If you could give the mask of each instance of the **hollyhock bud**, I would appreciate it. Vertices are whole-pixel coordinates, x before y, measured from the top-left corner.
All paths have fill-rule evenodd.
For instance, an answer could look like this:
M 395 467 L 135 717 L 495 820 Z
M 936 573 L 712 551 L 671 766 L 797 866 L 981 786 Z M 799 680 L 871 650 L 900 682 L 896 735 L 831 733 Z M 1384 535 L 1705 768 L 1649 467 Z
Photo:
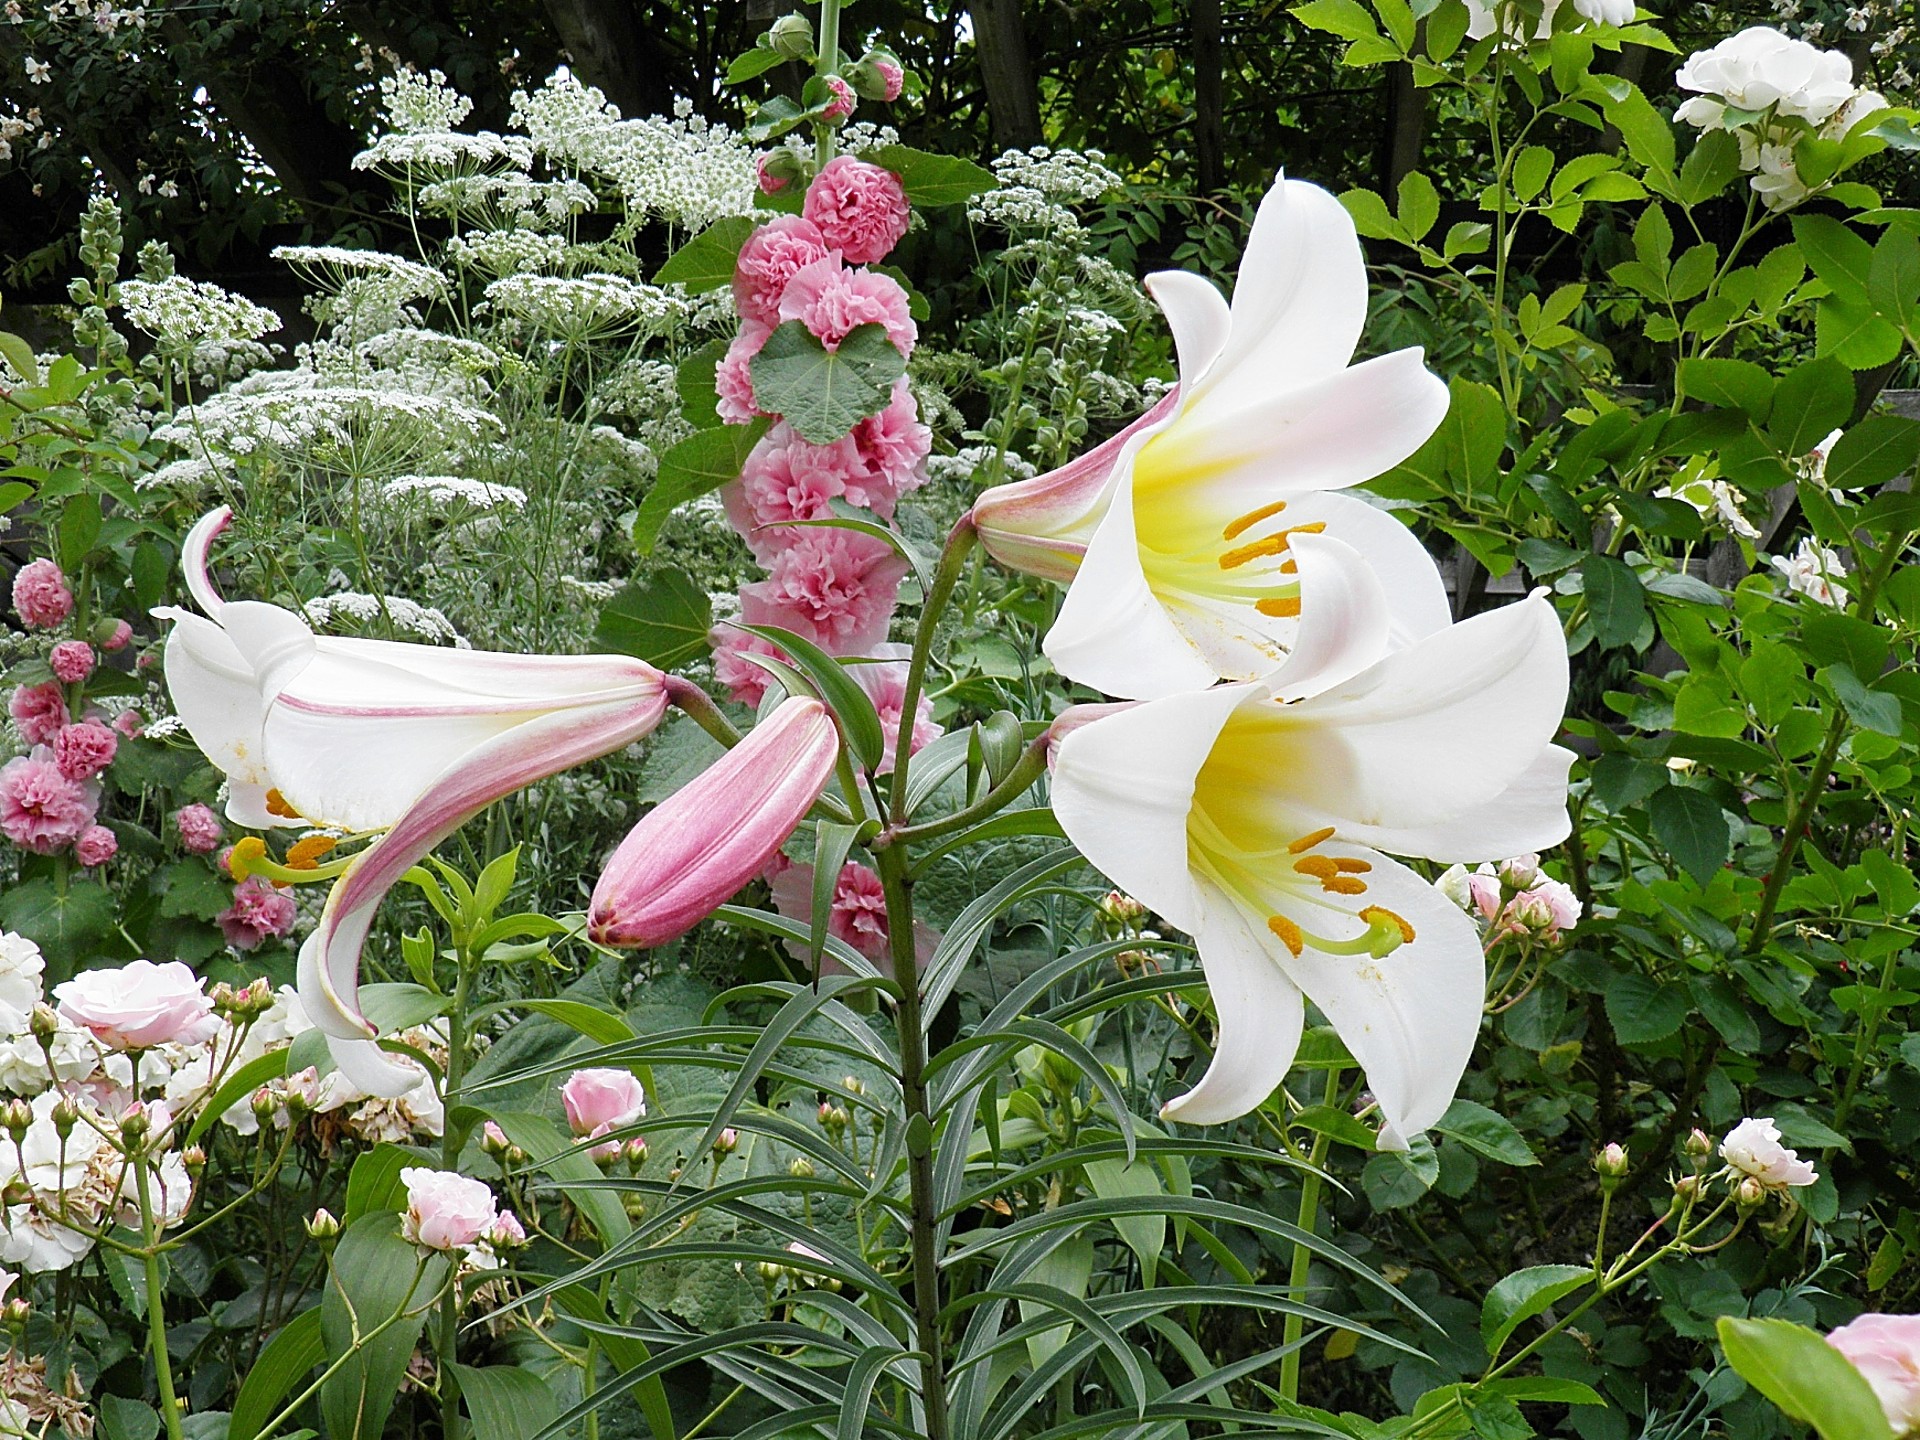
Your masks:
M 337 1218 L 327 1209 L 323 1207 L 314 1212 L 306 1223 L 306 1230 L 309 1236 L 324 1243 L 337 1238 L 341 1231 L 341 1225 Z
M 629 1070 L 607 1067 L 576 1070 L 561 1087 L 561 1098 L 570 1128 L 577 1137 L 600 1133 L 629 1124 L 646 1113 L 645 1094 L 640 1082 Z
M 183 807 L 174 817 L 177 831 L 184 849 L 193 854 L 207 854 L 219 847 L 224 833 L 220 820 L 208 806 L 196 802 Z
M 49 745 L 69 720 L 69 711 L 63 694 L 58 684 L 47 682 L 41 684 L 21 687 L 12 692 L 9 702 L 9 712 L 24 741 L 30 746 Z
M 11 591 L 14 608 L 28 629 L 51 629 L 63 623 L 73 611 L 73 598 L 63 572 L 53 560 L 42 558 L 30 562 L 15 575 Z
M 1723 1140 L 1720 1147 L 1721 1157 L 1736 1171 L 1767 1187 L 1779 1188 L 1811 1186 L 1819 1178 L 1811 1163 L 1800 1160 L 1796 1152 L 1780 1143 L 1780 1132 L 1770 1117 L 1750 1118 L 1742 1120 Z
M 843 74 L 857 95 L 864 99 L 888 102 L 898 99 L 904 84 L 904 71 L 897 60 L 886 52 L 870 51 L 858 61 L 847 67 Z
M 799 158 L 789 150 L 783 148 L 774 152 L 757 154 L 755 158 L 756 185 L 761 194 L 773 195 L 781 192 L 801 174 Z
M 783 16 L 774 21 L 768 32 L 768 40 L 772 49 L 786 59 L 808 64 L 815 59 L 815 45 L 812 25 L 805 16 L 795 13 Z
M 114 832 L 106 826 L 95 824 L 82 832 L 75 842 L 74 855 L 78 863 L 85 868 L 96 868 L 108 862 L 117 854 L 118 842 Z
M 588 930 L 595 942 L 625 949 L 658 946 L 685 933 L 755 876 L 807 813 L 830 777 L 838 750 L 838 736 L 826 707 L 811 699 L 789 698 L 716 763 L 641 819 L 614 853 L 593 892 Z
M 1920 1315 L 1893 1315 L 1868 1313 L 1828 1334 L 1827 1341 L 1857 1369 L 1878 1398 L 1896 1440 L 1920 1434 Z
M 81 640 L 69 640 L 55 644 L 49 656 L 49 662 L 57 679 L 68 684 L 83 683 L 93 671 L 96 660 L 91 645 Z
M 123 739 L 137 739 L 144 731 L 144 720 L 141 714 L 136 710 L 130 708 L 120 712 L 112 721 L 112 729 Z
M 116 653 L 124 649 L 130 644 L 133 632 L 130 623 L 123 619 L 102 620 L 95 628 L 95 638 L 101 649 L 109 653 Z
M 825 78 L 825 83 L 832 96 L 821 112 L 821 118 L 828 123 L 840 122 L 851 116 L 857 107 L 857 101 L 854 92 L 844 79 L 836 75 L 830 75 Z
M 447 1251 L 467 1247 L 482 1239 L 498 1220 L 498 1210 L 492 1191 L 484 1182 L 455 1173 L 420 1167 L 406 1167 L 400 1172 L 408 1203 L 401 1227 L 405 1239 L 430 1249 Z
M 92 779 L 106 769 L 117 753 L 118 739 L 113 731 L 96 720 L 88 719 L 78 723 L 64 726 L 54 738 L 52 750 L 55 763 L 63 776 L 72 781 L 83 782 Z
M 846 261 L 857 266 L 881 262 L 905 235 L 910 222 L 910 208 L 902 179 L 886 168 L 843 154 L 824 166 L 809 185 L 801 213 L 817 228 L 829 248 L 839 250 Z
M 888 103 L 898 100 L 904 87 L 905 71 L 898 61 L 891 56 L 876 55 L 872 62 L 881 79 L 881 100 Z
M 157 965 L 140 958 L 116 970 L 88 970 L 54 988 L 62 1018 L 92 1033 L 104 1046 L 120 1050 L 144 1049 L 163 1044 L 199 1044 L 211 1038 L 220 1027 L 210 999 L 203 991 L 203 981 L 179 960 Z

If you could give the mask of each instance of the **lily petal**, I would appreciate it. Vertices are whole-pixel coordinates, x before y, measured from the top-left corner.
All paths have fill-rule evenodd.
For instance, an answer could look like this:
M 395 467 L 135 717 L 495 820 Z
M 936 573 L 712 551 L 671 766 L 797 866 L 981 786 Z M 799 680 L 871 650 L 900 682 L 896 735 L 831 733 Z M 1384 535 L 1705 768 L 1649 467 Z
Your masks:
M 1216 1014 L 1215 1054 L 1204 1075 L 1190 1090 L 1162 1105 L 1161 1117 L 1191 1124 L 1220 1124 L 1251 1112 L 1268 1099 L 1290 1071 L 1304 1026 L 1303 993 L 1278 964 L 1273 950 L 1281 947 L 1263 928 L 1256 930 L 1244 912 L 1219 888 L 1203 880 L 1196 887 L 1201 909 L 1194 935 Z
M 1388 650 L 1400 650 L 1427 636 L 1443 630 L 1452 622 L 1452 611 L 1440 572 L 1418 537 L 1390 512 L 1352 494 L 1329 491 L 1305 495 L 1290 503 L 1286 515 L 1292 524 L 1325 523 L 1327 533 L 1361 553 L 1385 592 L 1388 616 Z
M 1283 664 L 1264 681 L 1277 694 L 1311 694 L 1338 684 L 1368 668 L 1388 653 L 1391 622 L 1385 588 L 1376 572 L 1352 546 L 1324 535 L 1308 534 L 1295 538 L 1290 547 L 1299 575 L 1302 615 L 1312 617 L 1311 623 L 1296 626 L 1296 639 Z
M 190 595 L 205 614 L 215 620 L 219 620 L 225 604 L 210 580 L 209 556 L 212 543 L 227 527 L 232 517 L 231 507 L 221 506 L 202 516 L 190 529 L 183 543 L 181 559 L 183 573 Z
M 1187 271 L 1163 271 L 1146 276 L 1144 286 L 1158 305 L 1174 335 L 1179 373 L 1184 383 L 1196 381 L 1207 372 L 1228 342 L 1231 317 L 1228 303 L 1209 279 Z
M 1348 822 L 1343 833 L 1352 840 L 1393 853 L 1464 862 L 1498 859 L 1547 849 L 1564 841 L 1572 829 L 1566 801 L 1567 779 L 1575 753 L 1557 745 L 1547 745 L 1513 784 L 1489 801 L 1444 822 L 1423 826 L 1364 826 Z
M 228 816 L 239 825 L 263 829 L 286 823 L 265 810 L 265 794 L 271 783 L 266 764 L 262 704 L 252 670 L 226 633 L 214 622 L 179 608 L 161 607 L 153 614 L 174 623 L 165 643 L 163 670 L 174 708 L 198 747 L 229 778 Z

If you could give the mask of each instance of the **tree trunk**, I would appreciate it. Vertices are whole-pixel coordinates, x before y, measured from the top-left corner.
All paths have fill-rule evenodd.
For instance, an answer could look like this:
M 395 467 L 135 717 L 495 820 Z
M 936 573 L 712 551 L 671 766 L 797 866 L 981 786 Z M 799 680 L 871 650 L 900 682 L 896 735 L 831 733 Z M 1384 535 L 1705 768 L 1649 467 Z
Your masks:
M 1192 0 L 1192 34 L 1195 98 L 1195 141 L 1198 187 L 1201 194 L 1217 194 L 1225 188 L 1225 159 L 1222 32 L 1222 0 Z
M 601 89 L 625 117 L 669 112 L 672 99 L 665 84 L 666 68 L 646 53 L 629 0 L 544 0 L 544 7 L 579 78 Z
M 1386 76 L 1388 124 L 1382 138 L 1377 170 L 1382 193 L 1390 197 L 1394 195 L 1401 179 L 1419 166 L 1424 139 L 1426 112 L 1426 92 L 1415 85 L 1412 68 L 1409 64 L 1400 63 L 1387 66 Z
M 1038 97 L 1019 0 L 972 0 L 968 7 L 973 26 L 976 53 L 987 98 L 993 140 L 999 148 L 1035 146 L 1042 142 Z

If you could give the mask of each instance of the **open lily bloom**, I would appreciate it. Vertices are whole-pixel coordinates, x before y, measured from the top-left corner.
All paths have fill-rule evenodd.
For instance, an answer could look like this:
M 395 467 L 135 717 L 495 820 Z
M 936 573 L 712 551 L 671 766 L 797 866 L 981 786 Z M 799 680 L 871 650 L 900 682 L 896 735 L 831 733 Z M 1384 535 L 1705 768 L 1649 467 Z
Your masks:
M 1297 653 L 1271 681 L 1226 685 L 1126 707 L 1108 707 L 1088 724 L 1069 725 L 1055 752 L 1054 810 L 1067 834 L 1107 876 L 1195 938 L 1219 1019 L 1215 1058 L 1198 1085 L 1165 1106 L 1166 1117 L 1192 1123 L 1222 1123 L 1257 1108 L 1288 1073 L 1310 999 L 1334 1026 L 1365 1071 L 1382 1116 L 1380 1146 L 1398 1149 L 1447 1110 L 1479 1029 L 1485 964 L 1475 925 L 1434 887 L 1384 853 L 1468 861 L 1551 846 L 1569 832 L 1564 790 L 1571 754 L 1552 744 L 1568 691 L 1566 650 L 1553 608 L 1539 597 L 1484 614 L 1377 659 L 1387 649 L 1383 604 L 1367 568 L 1332 542 L 1309 536 L 1299 543 L 1308 582 L 1345 616 L 1338 638 Z
M 625 656 L 527 656 L 315 635 L 300 616 L 268 603 L 222 601 L 207 575 L 207 550 L 231 517 L 224 507 L 197 522 L 182 553 L 188 588 L 206 616 L 175 608 L 156 612 L 173 621 L 164 671 L 175 707 L 199 747 L 229 776 L 229 816 L 253 827 L 285 820 L 358 832 L 385 831 L 336 881 L 317 928 L 299 952 L 299 989 L 309 1017 L 332 1040 L 336 1060 L 354 1083 L 373 1094 L 399 1093 L 419 1076 L 383 1058 L 356 1000 L 358 957 L 379 902 L 403 873 L 488 804 L 541 779 L 620 749 L 654 729 L 666 709 L 665 676 L 645 663 Z
M 1339 201 L 1315 185 L 1280 179 L 1260 206 L 1231 306 L 1211 283 L 1186 271 L 1157 273 L 1145 282 L 1174 330 L 1181 379 L 1175 404 L 1060 473 L 986 493 L 975 506 L 975 523 L 990 551 L 1019 567 L 1053 575 L 1072 567 L 1072 584 L 1044 649 L 1063 674 L 1112 695 L 1147 699 L 1268 673 L 1294 644 L 1303 607 L 1290 542 L 1298 534 L 1330 534 L 1366 554 L 1385 584 L 1397 645 L 1440 629 L 1448 618 L 1440 580 L 1422 546 L 1391 516 L 1337 491 L 1378 475 L 1416 451 L 1448 410 L 1448 392 L 1413 348 L 1349 366 L 1366 314 L 1367 284 L 1357 234 Z

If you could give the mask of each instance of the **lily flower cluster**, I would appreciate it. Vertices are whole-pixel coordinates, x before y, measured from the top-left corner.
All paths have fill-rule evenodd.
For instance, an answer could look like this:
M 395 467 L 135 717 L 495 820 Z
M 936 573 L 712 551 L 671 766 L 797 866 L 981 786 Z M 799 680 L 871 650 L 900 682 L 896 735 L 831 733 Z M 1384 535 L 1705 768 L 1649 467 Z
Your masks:
M 1739 141 L 1741 170 L 1750 174 L 1749 185 L 1769 211 L 1783 210 L 1799 204 L 1818 188 L 1803 181 L 1796 164 L 1796 150 L 1808 136 L 1836 142 L 1888 105 L 1881 93 L 1853 84 L 1853 61 L 1841 50 L 1826 51 L 1767 26 L 1752 26 L 1688 58 L 1675 77 L 1679 87 L 1699 93 L 1678 108 L 1675 118 L 1703 130 L 1726 130 Z
M 1179 388 L 1116 438 L 1057 471 L 983 493 L 971 512 L 981 543 L 1007 565 L 1070 583 L 1045 651 L 1065 676 L 1134 704 L 1079 707 L 1053 726 L 1053 809 L 1067 835 L 1112 881 L 1195 938 L 1217 1012 L 1216 1054 L 1197 1086 L 1164 1106 L 1167 1118 L 1201 1124 L 1230 1120 L 1263 1105 L 1289 1072 L 1311 999 L 1363 1066 L 1380 1113 L 1379 1145 L 1400 1148 L 1447 1109 L 1477 1037 L 1487 973 L 1479 933 L 1458 907 L 1392 854 L 1462 862 L 1546 847 L 1566 836 L 1565 780 L 1572 754 L 1554 745 L 1567 697 L 1567 657 L 1558 618 L 1542 594 L 1453 625 L 1437 566 L 1393 515 L 1340 492 L 1393 467 L 1426 441 L 1447 411 L 1447 389 L 1410 349 L 1352 365 L 1367 307 L 1365 268 L 1351 219 L 1324 189 L 1281 178 L 1260 206 L 1231 305 L 1202 276 L 1170 271 L 1146 279 L 1175 333 Z

